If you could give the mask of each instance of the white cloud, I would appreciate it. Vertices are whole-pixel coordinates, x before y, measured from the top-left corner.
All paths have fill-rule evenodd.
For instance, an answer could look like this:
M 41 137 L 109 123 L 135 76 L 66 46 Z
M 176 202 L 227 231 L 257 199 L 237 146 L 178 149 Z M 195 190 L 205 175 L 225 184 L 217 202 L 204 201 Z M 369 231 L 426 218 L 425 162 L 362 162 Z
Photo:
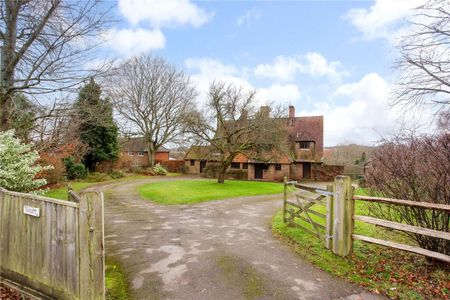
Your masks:
M 237 19 L 236 22 L 238 26 L 245 25 L 243 24 L 249 23 L 258 19 L 261 17 L 261 14 L 257 9 L 253 8 Z
M 314 77 L 327 77 L 334 80 L 339 80 L 350 73 L 342 69 L 342 64 L 338 61 L 328 62 L 324 56 L 316 52 L 309 52 L 303 55 L 297 55 L 288 57 L 282 56 L 277 56 L 271 64 L 260 64 L 255 68 L 254 73 L 257 77 L 270 78 L 279 81 L 293 81 L 298 74 L 305 74 Z
M 363 38 L 369 40 L 382 37 L 390 39 L 395 38 L 401 26 L 400 21 L 413 13 L 413 9 L 426 3 L 426 0 L 375 0 L 375 3 L 370 8 L 366 9 L 355 8 L 348 11 L 344 16 L 344 18 L 350 21 L 357 29 L 363 33 Z
M 199 103 L 205 103 L 210 84 L 214 81 L 219 81 L 234 84 L 241 87 L 246 90 L 256 90 L 256 98 L 258 105 L 262 105 L 272 101 L 291 103 L 294 101 L 299 100 L 301 95 L 298 86 L 294 84 L 274 84 L 268 87 L 255 87 L 246 77 L 246 69 L 244 68 L 240 69 L 232 65 L 227 65 L 218 60 L 210 58 L 193 58 L 185 60 L 185 65 L 188 69 L 191 75 L 191 79 L 194 81 L 199 92 Z
M 106 38 L 110 47 L 120 54 L 127 57 L 147 52 L 151 50 L 157 49 L 164 48 L 165 44 L 165 37 L 159 29 L 151 30 L 143 29 L 139 28 L 137 29 L 123 29 L 119 30 L 115 29 L 110 30 L 106 35 Z
M 329 102 L 320 102 L 315 104 L 315 108 L 310 111 L 302 111 L 302 115 L 324 115 L 324 141 L 326 145 L 335 145 L 342 142 L 349 141 L 368 144 L 379 139 L 380 134 L 387 134 L 393 130 L 395 123 L 396 117 L 387 105 L 390 93 L 390 86 L 378 73 L 371 73 L 366 75 L 358 82 L 342 85 L 338 87 Z
M 143 21 L 148 22 L 155 28 L 160 28 L 166 26 L 191 25 L 195 27 L 199 27 L 209 21 L 214 14 L 207 12 L 195 4 L 188 0 L 119 0 L 118 7 L 121 13 L 131 24 L 135 25 Z
M 294 84 L 284 84 L 286 85 L 278 84 L 274 84 L 267 88 L 258 88 L 257 91 L 256 97 L 259 103 L 263 104 L 271 101 L 275 101 L 278 103 L 292 104 L 293 102 L 298 100 L 302 97 L 298 86 Z

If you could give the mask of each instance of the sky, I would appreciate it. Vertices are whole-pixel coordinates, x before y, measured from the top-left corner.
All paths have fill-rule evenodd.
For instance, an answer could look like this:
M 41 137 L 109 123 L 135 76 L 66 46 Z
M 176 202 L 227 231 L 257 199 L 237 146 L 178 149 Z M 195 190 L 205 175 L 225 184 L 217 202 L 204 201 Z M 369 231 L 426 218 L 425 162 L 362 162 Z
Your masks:
M 209 84 L 214 80 L 234 83 L 248 89 L 256 89 L 258 104 L 263 105 L 270 102 L 296 106 L 296 116 L 324 115 L 324 144 L 330 146 L 350 142 L 369 145 L 399 128 L 400 120 L 412 123 L 412 116 L 388 105 L 395 80 L 394 62 L 398 57 L 397 45 L 399 38 L 408 31 L 405 19 L 413 14 L 413 9 L 425 0 L 326 1 L 223 1 L 157 0 L 119 0 L 110 3 L 117 21 L 105 34 L 106 42 L 102 50 L 102 55 L 120 60 L 143 54 L 150 54 L 164 57 L 167 61 L 190 75 L 199 92 L 198 103 L 204 102 Z

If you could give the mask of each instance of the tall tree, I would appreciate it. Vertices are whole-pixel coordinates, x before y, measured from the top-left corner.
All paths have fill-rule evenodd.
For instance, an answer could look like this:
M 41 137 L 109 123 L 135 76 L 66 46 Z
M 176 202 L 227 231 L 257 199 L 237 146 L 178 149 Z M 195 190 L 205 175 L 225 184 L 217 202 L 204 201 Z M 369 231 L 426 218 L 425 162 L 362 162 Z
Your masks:
M 96 165 L 101 161 L 112 160 L 118 158 L 118 142 L 117 137 L 118 133 L 118 129 L 113 119 L 112 110 L 112 106 L 108 99 L 101 99 L 101 87 L 91 78 L 89 82 L 80 90 L 78 99 L 75 104 L 75 108 L 77 113 L 78 127 L 81 141 L 89 147 L 83 159 L 84 164 L 91 170 L 95 170 Z
M 72 1 L 66 0 L 0 0 L 0 46 L 1 50 L 0 95 L 0 129 L 5 130 L 11 127 L 11 117 L 14 112 L 14 95 L 19 92 L 31 95 L 64 91 L 76 86 L 87 76 L 91 76 L 93 71 L 85 67 L 88 60 L 92 59 L 91 52 L 99 42 L 98 35 L 102 33 L 105 24 L 108 20 L 107 15 L 109 11 L 97 0 Z
M 114 107 L 120 116 L 121 124 L 125 133 L 144 137 L 149 156 L 149 163 L 152 167 L 155 163 L 154 155 L 161 146 L 169 142 L 173 142 L 180 137 L 183 131 L 183 119 L 188 110 L 192 107 L 196 94 L 189 77 L 168 63 L 164 59 L 150 56 L 141 56 L 130 59 L 113 72 L 111 81 L 115 83 L 109 86 L 109 91 Z
M 399 79 L 397 84 L 396 93 L 393 104 L 401 106 L 408 109 L 412 107 L 417 108 L 422 108 L 426 107 L 431 108 L 438 113 L 441 111 L 450 112 L 450 106 L 450 1 L 434 0 L 430 0 L 424 5 L 416 9 L 416 15 L 412 17 L 410 24 L 411 26 L 401 41 L 399 46 L 401 57 L 398 62 L 397 67 L 399 71 Z
M 211 154 L 217 156 L 219 165 L 218 183 L 224 183 L 227 169 L 238 154 L 242 154 L 256 158 L 262 158 L 268 153 L 277 154 L 284 151 L 286 143 L 282 120 L 278 114 L 267 105 L 258 110 L 255 105 L 255 91 L 247 92 L 233 84 L 217 83 L 211 83 L 208 101 L 202 110 L 191 112 L 186 118 L 186 130 L 198 144 L 209 146 L 211 150 Z

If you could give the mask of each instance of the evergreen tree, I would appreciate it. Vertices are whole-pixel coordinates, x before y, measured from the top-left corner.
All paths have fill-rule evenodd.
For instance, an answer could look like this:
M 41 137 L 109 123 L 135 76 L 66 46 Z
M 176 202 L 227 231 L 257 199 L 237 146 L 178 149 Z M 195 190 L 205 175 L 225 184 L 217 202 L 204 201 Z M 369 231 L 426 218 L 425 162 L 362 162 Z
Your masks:
M 112 110 L 112 106 L 109 100 L 101 98 L 101 87 L 91 78 L 89 82 L 80 90 L 78 99 L 75 104 L 75 108 L 77 112 L 79 127 L 78 125 L 80 140 L 84 143 L 89 146 L 89 149 L 83 158 L 83 162 L 92 172 L 100 161 L 116 160 L 118 156 L 118 141 L 117 139 L 118 129 L 113 119 Z

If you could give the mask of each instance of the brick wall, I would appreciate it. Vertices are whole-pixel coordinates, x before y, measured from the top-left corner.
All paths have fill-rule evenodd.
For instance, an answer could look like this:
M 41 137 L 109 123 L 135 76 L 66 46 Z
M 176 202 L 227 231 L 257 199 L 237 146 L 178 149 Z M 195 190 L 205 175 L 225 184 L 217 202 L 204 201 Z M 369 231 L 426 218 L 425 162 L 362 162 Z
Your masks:
M 183 160 L 168 160 L 160 163 L 162 164 L 160 165 L 164 166 L 164 168 L 170 172 L 178 173 L 183 171 L 185 165 L 185 161 Z
M 312 167 L 312 179 L 318 181 L 333 181 L 335 176 L 342 175 L 344 171 L 344 167 L 343 166 L 335 165 L 313 164 Z

